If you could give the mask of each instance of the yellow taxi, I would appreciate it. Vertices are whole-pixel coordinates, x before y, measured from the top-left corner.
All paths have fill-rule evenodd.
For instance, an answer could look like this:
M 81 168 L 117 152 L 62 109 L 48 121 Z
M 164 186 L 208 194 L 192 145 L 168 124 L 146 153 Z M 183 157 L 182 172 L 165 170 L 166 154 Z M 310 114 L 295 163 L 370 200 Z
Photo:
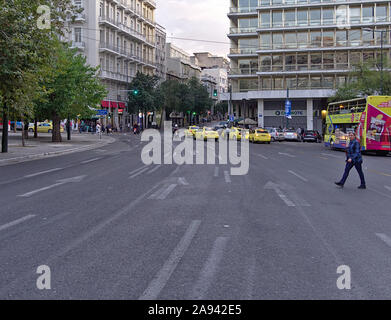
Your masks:
M 213 139 L 216 141 L 220 140 L 219 139 L 219 133 L 212 128 L 205 127 L 197 130 L 195 135 L 194 139 L 200 140 L 204 140 L 205 141 L 209 139 Z
M 242 139 L 242 135 L 244 134 L 245 141 L 249 139 L 249 131 L 245 129 L 233 127 L 234 128 L 231 128 L 229 135 L 230 140 L 238 140 L 238 141 Z
M 266 130 L 261 128 L 250 129 L 249 138 L 250 142 L 256 143 L 261 142 L 270 144 L 271 142 L 271 137 L 270 133 Z
M 186 137 L 190 137 L 194 138 L 197 130 L 200 129 L 198 126 L 191 126 L 185 131 L 185 135 Z
M 52 133 L 53 131 L 53 124 L 48 122 L 38 122 L 37 125 L 37 132 L 42 133 Z M 32 122 L 29 126 L 28 131 L 30 132 L 34 132 L 34 125 Z M 60 131 L 61 133 L 65 131 L 64 130 L 63 126 L 60 126 Z

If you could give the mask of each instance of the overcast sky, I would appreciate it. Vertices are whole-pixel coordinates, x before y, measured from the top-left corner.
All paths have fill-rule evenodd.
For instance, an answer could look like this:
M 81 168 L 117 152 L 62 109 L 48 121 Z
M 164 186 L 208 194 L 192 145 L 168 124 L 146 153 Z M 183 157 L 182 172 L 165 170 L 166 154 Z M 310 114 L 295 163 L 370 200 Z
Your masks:
M 157 0 L 156 22 L 166 28 L 167 34 L 167 42 L 171 42 L 188 52 L 189 54 L 208 51 L 215 55 L 226 56 L 229 50 L 229 44 L 217 44 L 202 42 L 186 41 L 170 38 L 168 37 L 187 38 L 201 40 L 217 41 L 226 43 L 230 43 L 227 37 L 229 26 L 229 21 L 227 17 L 229 6 L 229 1 L 225 0 Z

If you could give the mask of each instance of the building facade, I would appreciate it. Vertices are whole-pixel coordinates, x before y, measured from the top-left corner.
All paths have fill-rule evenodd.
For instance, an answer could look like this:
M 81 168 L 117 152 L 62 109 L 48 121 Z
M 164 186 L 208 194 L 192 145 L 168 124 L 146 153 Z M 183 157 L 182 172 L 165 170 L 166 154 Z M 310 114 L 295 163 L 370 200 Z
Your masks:
M 71 32 L 65 36 L 72 42 L 72 46 L 78 48 L 87 58 L 87 63 L 93 66 L 101 66 L 100 78 L 108 91 L 107 97 L 102 102 L 102 107 L 107 108 L 113 125 L 119 128 L 120 116 L 124 111 L 127 98 L 128 85 L 138 71 L 152 75 L 156 73 L 155 50 L 156 45 L 155 38 L 156 25 L 155 20 L 156 3 L 152 0 L 74 0 L 74 4 L 85 10 L 77 16 L 75 21 L 70 26 Z
M 166 43 L 166 52 L 167 74 L 167 80 L 174 80 L 185 81 L 193 77 L 195 77 L 200 80 L 201 78 L 201 68 L 192 62 L 190 54 L 189 54 L 180 48 L 176 46 L 171 43 Z
M 157 24 L 156 27 L 156 53 L 155 57 L 156 67 L 156 74 L 159 78 L 161 83 L 162 82 L 166 80 L 167 67 L 166 62 L 166 32 L 165 28 Z
M 208 52 L 202 52 L 200 53 L 194 53 L 194 56 L 190 57 L 192 58 L 192 62 L 198 65 L 199 66 L 203 69 L 215 69 L 219 68 L 228 70 L 230 65 L 229 60 L 223 57 L 215 56 Z
M 289 95 L 293 111 L 289 126 L 321 130 L 321 110 L 327 108 L 327 98 L 333 95 L 337 87 L 348 81 L 348 75 L 353 65 L 380 56 L 381 34 L 384 34 L 383 44 L 385 56 L 390 57 L 390 1 L 354 0 L 348 2 L 337 0 L 229 0 L 232 5 L 228 14 L 231 26 L 229 36 L 231 47 L 229 57 L 231 61 L 231 71 L 229 76 L 232 86 L 232 111 L 238 118 L 245 113 L 258 120 L 259 126 L 284 126 L 284 117 L 285 101 Z M 229 95 L 224 95 L 226 100 L 230 99 Z

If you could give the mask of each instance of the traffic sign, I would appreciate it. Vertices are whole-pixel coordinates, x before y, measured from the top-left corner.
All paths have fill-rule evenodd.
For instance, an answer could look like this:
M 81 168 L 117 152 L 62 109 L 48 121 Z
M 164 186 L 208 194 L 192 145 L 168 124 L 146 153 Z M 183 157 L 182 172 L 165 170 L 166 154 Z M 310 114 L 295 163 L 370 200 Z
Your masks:
M 231 122 L 235 121 L 234 120 L 234 115 L 230 115 L 229 120 Z
M 100 116 L 106 116 L 108 113 L 108 111 L 106 110 L 97 110 L 97 115 Z

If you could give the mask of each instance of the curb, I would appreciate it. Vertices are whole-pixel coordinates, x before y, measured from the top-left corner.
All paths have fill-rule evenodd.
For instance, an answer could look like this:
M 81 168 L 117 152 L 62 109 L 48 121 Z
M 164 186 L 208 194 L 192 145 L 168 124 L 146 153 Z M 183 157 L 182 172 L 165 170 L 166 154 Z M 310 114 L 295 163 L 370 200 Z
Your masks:
M 46 158 L 60 156 L 62 155 L 75 153 L 85 151 L 96 149 L 98 148 L 115 142 L 117 140 L 114 138 L 110 138 L 106 141 L 97 143 L 83 147 L 81 147 L 70 149 L 59 151 L 55 151 L 38 154 L 7 159 L 0 160 L 0 167 L 9 165 L 14 164 L 25 162 Z

